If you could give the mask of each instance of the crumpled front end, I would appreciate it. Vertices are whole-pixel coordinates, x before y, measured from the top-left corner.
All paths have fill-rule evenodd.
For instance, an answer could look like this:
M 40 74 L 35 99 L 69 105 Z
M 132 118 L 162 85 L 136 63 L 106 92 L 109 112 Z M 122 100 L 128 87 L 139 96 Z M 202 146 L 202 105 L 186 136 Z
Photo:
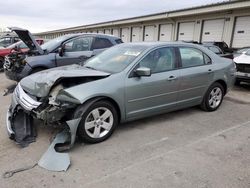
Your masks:
M 3 66 L 5 74 L 8 79 L 16 81 L 20 81 L 25 75 L 23 75 L 23 70 L 28 68 L 30 68 L 25 65 L 27 64 L 25 60 L 26 56 L 24 53 L 20 52 L 15 52 L 5 57 L 5 61 Z
M 7 113 L 7 117 L 6 122 L 7 130 L 10 138 L 14 140 L 19 144 L 24 147 L 28 145 L 29 143 L 34 142 L 37 135 L 36 131 L 36 127 L 34 124 L 34 119 L 39 119 L 43 121 L 47 125 L 55 124 L 62 127 L 67 129 L 70 134 L 69 135 L 68 143 L 73 145 L 75 138 L 75 133 L 71 131 L 72 129 L 71 125 L 72 121 L 67 115 L 75 108 L 75 104 L 63 104 L 61 105 L 53 102 L 54 98 L 53 97 L 45 99 L 40 99 L 34 96 L 30 95 L 24 91 L 20 84 L 18 84 L 12 96 L 12 101 Z M 60 88 L 58 85 L 53 92 L 56 94 Z M 75 130 L 72 131 L 76 132 L 76 128 Z M 69 122 L 69 124 L 66 123 Z M 74 135 L 74 137 L 71 136 Z

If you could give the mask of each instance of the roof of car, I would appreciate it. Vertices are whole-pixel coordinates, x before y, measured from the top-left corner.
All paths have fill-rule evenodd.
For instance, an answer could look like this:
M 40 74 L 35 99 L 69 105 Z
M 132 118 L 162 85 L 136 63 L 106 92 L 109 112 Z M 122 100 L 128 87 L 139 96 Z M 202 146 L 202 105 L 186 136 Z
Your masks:
M 121 38 L 111 35 L 107 34 L 95 33 L 75 33 L 73 34 L 66 34 L 65 36 L 71 37 L 84 36 L 91 36 L 98 37 L 99 36 L 107 38 L 112 38 L 119 39 Z
M 191 46 L 196 47 L 201 45 L 196 44 L 183 42 L 182 41 L 178 41 L 164 42 L 158 41 L 156 42 L 135 42 L 127 43 L 123 43 L 123 45 L 132 45 L 136 46 L 137 44 L 138 46 L 153 47 L 164 46 L 179 45 Z

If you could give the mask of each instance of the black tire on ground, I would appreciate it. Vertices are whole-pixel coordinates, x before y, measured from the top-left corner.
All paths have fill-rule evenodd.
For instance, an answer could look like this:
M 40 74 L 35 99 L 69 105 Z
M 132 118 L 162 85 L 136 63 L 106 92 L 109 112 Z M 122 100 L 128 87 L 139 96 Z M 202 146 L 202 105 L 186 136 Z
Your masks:
M 200 106 L 202 110 L 210 112 L 217 110 L 220 106 L 223 100 L 225 93 L 223 86 L 220 83 L 216 82 L 212 84 L 208 89 L 206 93 L 203 98 L 203 100 Z M 209 102 L 211 95 L 210 95 L 213 90 L 215 89 L 218 88 L 220 89 L 222 93 L 222 97 L 219 104 L 215 107 L 214 108 L 209 105 Z
M 38 67 L 36 68 L 35 68 L 31 71 L 29 75 L 42 71 L 47 69 L 42 67 Z
M 80 139 L 84 142 L 88 143 L 92 143 L 92 144 L 101 142 L 107 139 L 111 136 L 115 129 L 118 124 L 118 116 L 116 108 L 114 107 L 112 103 L 109 102 L 104 100 L 100 100 L 100 101 L 95 102 L 92 104 L 86 109 L 86 105 L 85 107 L 84 104 L 78 107 L 74 113 L 74 118 L 79 118 L 79 114 L 82 114 L 81 118 L 82 118 L 79 124 L 78 128 L 78 132 L 77 132 Z M 113 123 L 109 124 L 112 125 L 106 135 L 103 136 L 98 138 L 91 137 L 87 132 L 85 128 L 85 125 L 86 119 L 89 120 L 89 118 L 94 118 L 90 116 L 92 116 L 91 112 L 93 112 L 93 110 L 100 109 L 104 108 L 107 109 L 112 113 L 113 120 Z M 101 117 L 101 115 L 103 115 L 101 110 L 100 111 L 98 110 Z M 93 134 L 95 130 L 95 127 L 93 127 Z M 104 132 L 106 130 L 102 128 L 101 128 Z M 95 121 L 92 119 L 93 123 Z M 92 131 L 90 128 L 89 131 Z M 106 121 L 110 121 L 109 119 Z
M 4 70 L 3 69 L 4 59 L 3 57 L 0 57 L 0 71 Z
M 240 85 L 241 81 L 237 79 L 235 81 L 235 85 L 238 86 Z

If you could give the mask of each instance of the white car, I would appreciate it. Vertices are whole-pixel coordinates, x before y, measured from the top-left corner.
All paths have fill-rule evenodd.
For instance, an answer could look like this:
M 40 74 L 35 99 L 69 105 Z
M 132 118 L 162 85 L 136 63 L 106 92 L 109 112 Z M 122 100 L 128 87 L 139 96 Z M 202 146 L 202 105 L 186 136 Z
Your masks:
M 241 81 L 250 82 L 250 50 L 249 50 L 245 52 L 244 52 L 239 56 L 234 58 L 234 61 L 236 65 L 236 79 L 235 84 L 238 85 L 239 85 Z

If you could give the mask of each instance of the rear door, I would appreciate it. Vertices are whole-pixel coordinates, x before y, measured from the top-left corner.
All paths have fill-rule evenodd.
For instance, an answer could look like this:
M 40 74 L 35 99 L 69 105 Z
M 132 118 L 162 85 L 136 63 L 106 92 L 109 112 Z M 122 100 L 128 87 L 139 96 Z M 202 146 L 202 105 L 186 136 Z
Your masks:
M 179 55 L 181 64 L 180 67 L 180 91 L 178 97 L 178 106 L 184 107 L 191 106 L 198 104 L 202 101 L 205 92 L 213 79 L 213 75 L 214 75 L 213 71 L 213 66 L 210 58 L 204 53 L 198 49 L 189 47 L 179 47 Z
M 92 56 L 93 54 L 93 56 L 98 54 L 105 50 L 106 49 L 114 45 L 112 43 L 108 38 L 100 37 L 95 37 L 93 43 L 92 48 L 93 52 Z
M 175 54 L 175 48 L 165 47 L 162 48 L 156 49 L 151 52 L 147 55 L 140 61 L 135 69 L 139 67 L 147 67 L 151 69 L 151 76 L 147 77 L 139 77 L 135 75 L 129 77 L 126 81 L 126 113 L 128 119 L 133 119 L 160 113 L 174 109 L 176 105 L 177 96 L 179 84 L 179 70 L 176 69 L 177 61 Z
M 78 37 L 64 43 L 64 52 L 63 56 L 60 56 L 58 52 L 56 55 L 56 60 L 57 66 L 63 66 L 73 64 L 78 64 L 85 61 L 93 55 L 93 51 L 91 51 L 91 47 L 93 39 L 92 37 L 87 36 L 85 37 Z

